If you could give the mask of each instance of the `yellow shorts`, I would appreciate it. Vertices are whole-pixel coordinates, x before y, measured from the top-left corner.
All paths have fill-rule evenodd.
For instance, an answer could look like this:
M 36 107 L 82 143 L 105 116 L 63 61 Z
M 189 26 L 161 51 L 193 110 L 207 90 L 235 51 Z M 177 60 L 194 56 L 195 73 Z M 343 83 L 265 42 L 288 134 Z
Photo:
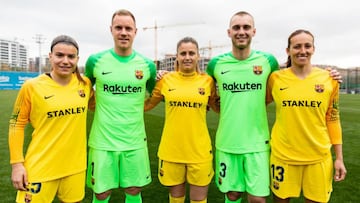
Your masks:
M 293 165 L 287 164 L 273 156 L 270 157 L 271 186 L 271 189 L 274 194 L 282 199 L 294 197 L 299 197 L 302 189 L 304 197 L 310 200 L 318 202 L 328 202 L 332 191 L 333 165 L 330 153 L 322 162 L 314 164 L 304 165 Z
M 58 179 L 50 181 L 34 183 L 29 183 L 28 187 L 28 191 L 18 191 L 17 193 L 16 202 L 19 203 L 46 203 L 53 202 L 56 194 L 58 198 L 61 202 L 80 202 L 84 198 L 85 194 L 85 171 L 72 175 Z
M 192 185 L 199 186 L 204 186 L 208 185 L 211 181 L 214 174 L 213 166 L 211 161 L 206 162 L 202 163 L 190 163 L 192 164 L 170 162 L 162 160 L 159 160 L 159 165 L 158 176 L 159 180 L 163 185 L 168 186 L 172 186 L 181 184 L 186 182 Z

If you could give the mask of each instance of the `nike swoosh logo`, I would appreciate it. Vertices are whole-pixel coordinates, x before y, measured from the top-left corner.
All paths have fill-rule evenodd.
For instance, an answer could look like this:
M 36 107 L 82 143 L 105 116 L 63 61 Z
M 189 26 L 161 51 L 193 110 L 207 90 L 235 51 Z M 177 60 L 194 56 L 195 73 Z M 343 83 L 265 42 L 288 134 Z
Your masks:
M 52 95 L 48 96 L 44 96 L 44 99 L 48 99 L 54 96 L 55 95 Z
M 224 74 L 230 72 L 230 70 L 226 70 L 228 71 L 221 71 L 221 74 Z
M 113 72 L 102 72 L 102 75 L 104 75 L 112 73 Z
M 172 89 L 168 89 L 168 91 L 173 91 L 177 89 L 173 88 Z
M 285 88 L 280 88 L 280 91 L 288 89 L 290 87 L 283 87 Z

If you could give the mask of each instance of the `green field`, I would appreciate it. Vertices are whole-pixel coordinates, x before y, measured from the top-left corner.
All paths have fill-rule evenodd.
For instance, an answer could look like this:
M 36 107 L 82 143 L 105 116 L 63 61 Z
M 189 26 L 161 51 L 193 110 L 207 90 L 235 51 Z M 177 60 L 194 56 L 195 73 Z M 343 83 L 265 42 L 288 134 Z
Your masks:
M 359 120 L 360 116 L 360 95 L 341 95 L 341 100 L 340 104 L 344 143 L 343 147 L 345 163 L 348 171 L 346 180 L 342 182 L 333 184 L 334 188 L 330 202 L 333 203 L 360 203 L 360 163 L 359 159 L 360 155 L 360 124 Z M 145 187 L 142 193 L 144 203 L 167 203 L 168 195 L 167 189 L 160 184 L 157 178 L 157 158 L 156 154 L 162 129 L 164 117 L 163 106 L 159 106 L 145 114 L 146 127 L 148 138 L 153 182 L 149 186 Z M 1 132 L 0 141 L 0 202 L 7 203 L 15 202 L 15 198 L 16 192 L 13 188 L 10 180 L 11 170 L 9 163 L 8 141 L 7 137 L 9 119 L 17 91 L 9 91 L 5 90 L 0 92 L 0 128 Z M 208 203 L 220 203 L 224 202 L 224 195 L 218 191 L 214 183 L 211 183 L 208 198 Z M 214 137 L 219 115 L 209 111 L 208 118 L 208 124 L 210 133 L 213 139 Z M 113 193 L 110 202 L 123 202 L 124 196 L 123 191 L 119 189 Z M 270 125 L 272 125 L 274 118 L 274 110 L 272 105 L 268 107 Z M 91 191 L 87 189 L 85 198 L 83 202 L 87 203 L 91 202 L 92 195 Z M 26 141 L 28 142 L 30 138 L 31 128 L 26 129 Z M 88 126 L 91 126 L 92 113 L 89 111 L 89 119 Z M 303 202 L 301 198 L 298 200 L 293 200 L 294 203 Z M 270 197 L 268 202 L 272 202 Z

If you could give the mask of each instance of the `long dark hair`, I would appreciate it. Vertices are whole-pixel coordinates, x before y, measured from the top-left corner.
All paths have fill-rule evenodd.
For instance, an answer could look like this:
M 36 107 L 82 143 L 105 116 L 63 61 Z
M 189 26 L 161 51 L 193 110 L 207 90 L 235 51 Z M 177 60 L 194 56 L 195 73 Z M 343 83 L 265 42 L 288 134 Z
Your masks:
M 314 37 L 313 35 L 310 31 L 303 29 L 299 29 L 297 30 L 296 30 L 290 34 L 290 36 L 288 38 L 288 43 L 287 47 L 288 49 L 290 48 L 291 40 L 294 36 L 299 35 L 297 34 L 305 33 L 311 36 L 313 39 L 314 41 Z M 292 65 L 290 56 L 288 56 L 286 64 L 287 69 L 288 67 L 292 67 L 290 66 Z
M 79 48 L 78 44 L 72 37 L 65 35 L 60 35 L 56 37 L 55 37 L 52 42 L 50 47 L 50 51 L 52 52 L 55 45 L 59 43 L 62 43 L 74 46 L 77 50 L 77 54 L 79 54 Z M 86 84 L 85 80 L 82 77 L 79 71 L 79 69 L 77 65 L 76 64 L 76 68 L 74 72 L 76 74 L 77 78 L 81 83 Z

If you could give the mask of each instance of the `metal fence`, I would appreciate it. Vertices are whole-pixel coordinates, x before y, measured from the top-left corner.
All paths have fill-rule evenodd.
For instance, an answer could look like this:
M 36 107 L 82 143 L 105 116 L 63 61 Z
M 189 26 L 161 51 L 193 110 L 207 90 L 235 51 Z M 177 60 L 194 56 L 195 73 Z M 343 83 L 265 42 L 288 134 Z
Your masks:
M 360 67 L 356 67 L 354 68 L 342 69 L 338 69 L 341 74 L 343 78 L 343 82 L 341 84 L 340 88 L 342 93 L 359 94 L 360 92 Z

